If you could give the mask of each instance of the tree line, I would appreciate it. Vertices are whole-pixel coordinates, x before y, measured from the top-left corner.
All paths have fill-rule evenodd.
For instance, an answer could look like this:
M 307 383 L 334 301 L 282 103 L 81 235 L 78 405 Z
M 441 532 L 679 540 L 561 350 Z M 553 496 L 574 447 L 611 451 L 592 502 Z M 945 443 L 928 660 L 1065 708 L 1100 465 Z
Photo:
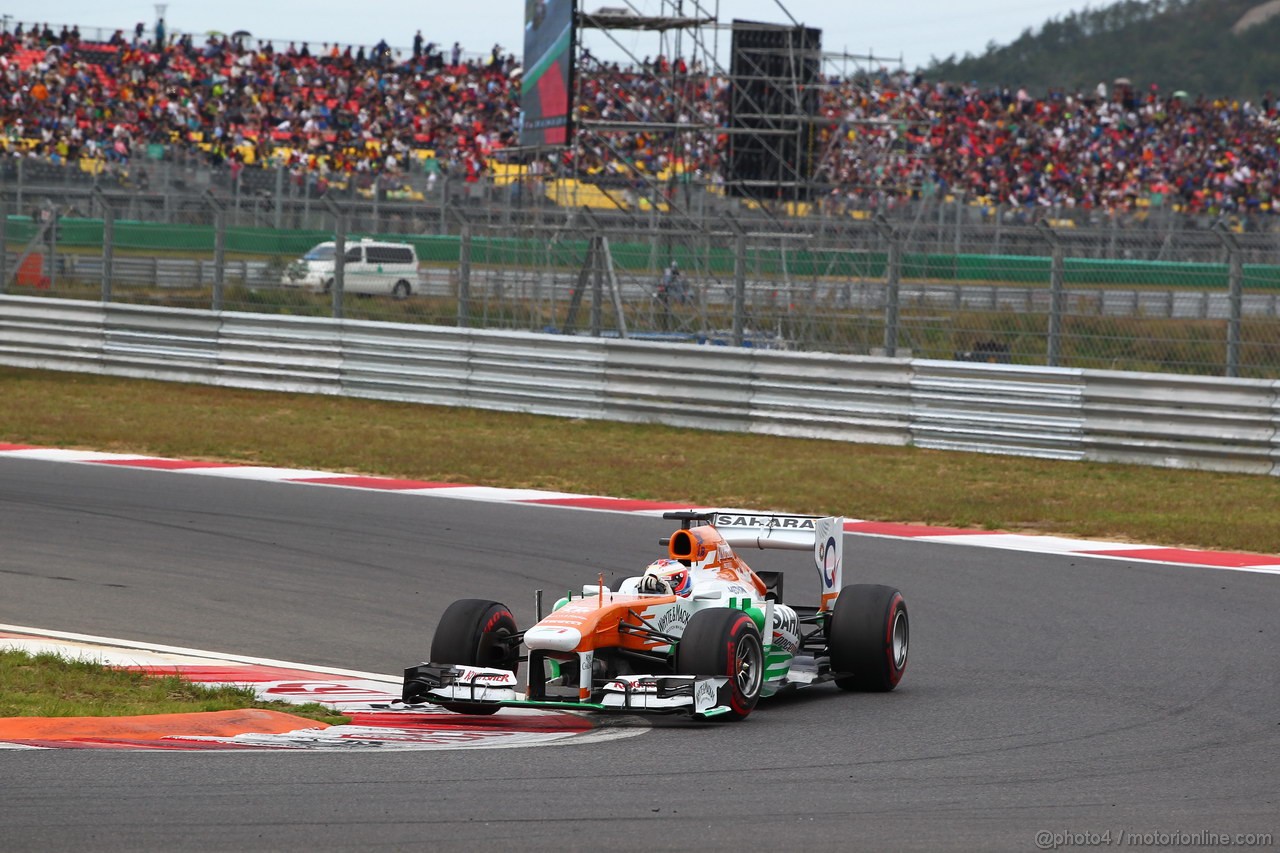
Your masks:
M 982 56 L 935 58 L 922 71 L 926 79 L 978 84 L 983 87 L 1026 88 L 1033 96 L 1055 92 L 1093 91 L 1101 81 L 1110 87 L 1117 78 L 1129 78 L 1140 94 L 1155 84 L 1165 96 L 1181 89 L 1192 99 L 1201 96 L 1275 101 L 1268 93 L 1280 89 L 1280 52 L 1274 48 L 1280 38 L 1280 14 L 1237 34 L 1232 29 L 1249 10 L 1262 4 L 1254 0 L 1123 0 L 1102 8 L 1089 8 L 1048 20 L 1037 30 L 1028 28 L 1012 43 L 1002 46 L 990 42 Z

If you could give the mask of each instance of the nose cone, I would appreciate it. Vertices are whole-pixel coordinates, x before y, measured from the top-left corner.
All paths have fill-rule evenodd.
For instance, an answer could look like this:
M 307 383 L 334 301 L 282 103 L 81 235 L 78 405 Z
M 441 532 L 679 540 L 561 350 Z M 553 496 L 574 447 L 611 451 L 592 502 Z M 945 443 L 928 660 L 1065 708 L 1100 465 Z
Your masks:
M 582 634 L 578 629 L 570 627 L 537 625 L 525 631 L 524 642 L 530 650 L 546 650 L 567 652 L 576 650 L 582 639 Z

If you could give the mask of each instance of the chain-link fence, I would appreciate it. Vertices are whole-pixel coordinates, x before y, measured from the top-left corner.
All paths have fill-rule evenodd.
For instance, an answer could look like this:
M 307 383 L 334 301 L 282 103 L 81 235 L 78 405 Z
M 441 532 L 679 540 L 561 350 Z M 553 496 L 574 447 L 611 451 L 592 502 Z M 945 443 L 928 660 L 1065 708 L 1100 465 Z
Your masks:
M 525 330 L 796 350 L 1253 377 L 1280 377 L 1280 238 L 1269 232 L 1229 227 L 1123 226 L 1110 219 L 1089 225 L 939 204 L 897 209 L 893 215 L 792 218 L 722 207 L 690 213 L 690 207 L 662 204 L 607 210 L 555 205 L 520 185 L 471 187 L 459 198 L 439 183 L 435 197 L 404 201 L 381 194 L 312 197 L 305 189 L 249 199 L 210 191 L 155 197 L 119 188 L 25 188 L 21 201 L 8 185 L 1 199 L 0 287 L 4 292 L 188 307 Z

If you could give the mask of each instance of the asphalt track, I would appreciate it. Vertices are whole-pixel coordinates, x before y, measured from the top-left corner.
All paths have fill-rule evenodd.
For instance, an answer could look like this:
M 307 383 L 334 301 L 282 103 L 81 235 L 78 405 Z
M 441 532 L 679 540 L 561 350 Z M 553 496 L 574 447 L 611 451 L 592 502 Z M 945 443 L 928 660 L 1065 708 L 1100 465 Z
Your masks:
M 600 744 L 481 752 L 209 754 L 82 751 L 0 752 L 0 850 L 763 849 L 1036 849 L 1037 832 L 1280 832 L 1280 580 L 1272 575 L 853 537 L 845 543 L 849 578 L 897 585 L 913 617 L 911 661 L 900 690 L 888 695 L 851 695 L 826 686 L 765 704 L 743 725 L 661 723 L 641 737 Z M 668 523 L 644 517 L 3 458 L 0 462 L 0 622 L 391 673 L 425 655 L 436 617 L 454 597 L 490 597 L 507 602 L 527 622 L 535 587 L 555 591 L 648 561 Z M 787 597 L 815 590 L 804 570 L 787 575 Z M 782 567 L 777 554 L 764 554 L 757 568 Z

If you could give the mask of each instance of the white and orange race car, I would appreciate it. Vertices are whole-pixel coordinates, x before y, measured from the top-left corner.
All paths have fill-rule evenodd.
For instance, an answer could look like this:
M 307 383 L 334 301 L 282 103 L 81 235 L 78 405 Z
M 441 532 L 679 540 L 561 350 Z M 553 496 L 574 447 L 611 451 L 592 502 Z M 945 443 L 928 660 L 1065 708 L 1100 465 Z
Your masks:
M 603 579 L 561 599 L 544 618 L 539 591 L 536 624 L 521 632 L 509 608 L 497 602 L 474 599 L 457 600 L 444 612 L 431 645 L 431 661 L 406 669 L 402 698 L 408 704 L 431 702 L 460 713 L 487 714 L 505 706 L 554 708 L 627 713 L 686 713 L 702 718 L 740 720 L 748 716 L 759 699 L 782 691 L 831 681 L 847 691 L 890 691 L 900 682 L 908 659 L 909 619 L 901 592 L 888 586 L 861 584 L 843 586 L 843 518 L 836 517 L 681 511 L 664 513 L 664 518 L 681 521 L 680 529 L 663 541 L 668 556 L 651 563 L 642 573 L 605 586 Z M 784 604 L 782 572 L 754 572 L 735 550 L 746 548 L 805 550 L 821 580 L 818 606 Z M 518 677 L 522 663 L 526 673 L 523 685 Z

